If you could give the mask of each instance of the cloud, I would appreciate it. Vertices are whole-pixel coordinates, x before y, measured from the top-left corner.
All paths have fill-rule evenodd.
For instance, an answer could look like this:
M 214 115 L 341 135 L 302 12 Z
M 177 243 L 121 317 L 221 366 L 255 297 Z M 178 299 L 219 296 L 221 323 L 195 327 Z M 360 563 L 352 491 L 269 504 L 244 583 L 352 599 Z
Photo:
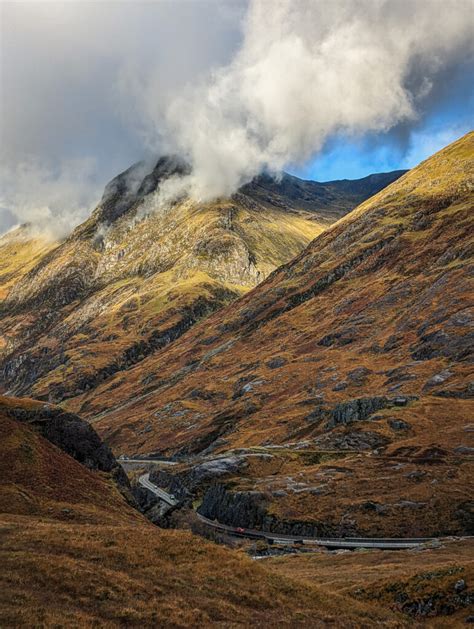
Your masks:
M 205 199 L 228 194 L 263 170 L 278 171 L 290 164 L 303 164 L 323 148 L 328 139 L 337 134 L 355 136 L 370 133 L 385 133 L 399 125 L 416 126 L 423 108 L 446 74 L 473 53 L 473 14 L 471 1 L 455 0 L 446 2 L 363 0 L 334 0 L 330 3 L 311 0 L 280 0 L 269 5 L 265 0 L 253 0 L 245 22 L 243 43 L 230 64 L 216 71 L 206 83 L 188 90 L 169 105 L 166 120 L 176 151 L 186 155 L 194 168 L 189 180 L 190 193 L 197 198 Z
M 12 224 L 12 213 L 18 223 L 38 217 L 42 225 L 49 223 L 49 230 L 71 228 L 86 215 L 99 199 L 105 183 L 135 162 L 167 149 L 160 139 L 160 112 L 165 110 L 171 99 L 187 84 L 206 74 L 212 67 L 228 64 L 241 38 L 240 21 L 244 14 L 245 2 L 228 2 L 222 5 L 212 1 L 201 0 L 197 2 L 0 2 L 0 207 L 0 233 Z M 145 114 L 142 110 L 143 98 L 142 89 L 146 89 L 146 99 L 150 110 Z
M 200 200 L 229 194 L 263 169 L 273 172 L 307 165 L 337 137 L 352 140 L 362 137 L 395 138 L 411 151 L 413 133 L 436 107 L 463 100 L 466 87 L 448 80 L 461 66 L 473 68 L 473 16 L 471 0 L 268 0 L 201 2 L 124 2 L 2 3 L 2 41 L 0 183 L 6 190 L 0 204 L 20 219 L 37 214 L 41 223 L 72 227 L 98 199 L 102 184 L 134 162 L 166 151 L 184 156 L 193 166 L 192 175 L 169 184 L 157 201 L 166 202 L 174 195 L 188 193 Z
M 53 170 L 32 159 L 18 163 L 13 168 L 2 167 L 2 191 L 0 197 L 0 222 L 2 218 L 2 207 L 3 209 L 4 231 L 14 223 L 29 223 L 33 229 L 52 239 L 63 237 L 88 216 L 92 199 L 98 199 L 100 188 L 95 178 L 95 160 L 83 158 L 63 160 L 59 168 Z M 6 209 L 13 208 L 13 212 Z

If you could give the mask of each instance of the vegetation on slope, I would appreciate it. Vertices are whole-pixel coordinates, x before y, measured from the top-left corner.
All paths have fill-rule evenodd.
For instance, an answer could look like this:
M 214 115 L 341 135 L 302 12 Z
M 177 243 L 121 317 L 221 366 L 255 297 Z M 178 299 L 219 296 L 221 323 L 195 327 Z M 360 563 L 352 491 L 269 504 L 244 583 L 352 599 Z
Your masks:
M 416 620 L 429 620 L 429 627 L 452 627 L 464 624 L 468 617 L 473 617 L 474 549 L 471 541 L 449 541 L 439 547 L 416 552 L 410 551 L 389 552 L 377 551 L 336 554 L 321 553 L 299 556 L 286 556 L 267 560 L 265 566 L 275 573 L 291 577 L 304 583 L 324 582 L 328 588 L 359 600 L 375 602 L 382 607 L 399 611 Z
M 53 242 L 42 236 L 33 233 L 28 225 L 23 225 L 8 232 L 0 237 L 0 304 L 7 296 L 14 284 L 20 281 L 42 258 L 56 247 L 58 243 Z M 0 329 L 0 352 L 6 346 L 7 342 L 4 330 Z
M 474 136 L 472 132 L 420 165 L 321 234 L 296 259 L 273 272 L 261 285 L 129 372 L 125 381 L 113 378 L 93 392 L 74 401 L 73 407 L 86 413 L 117 452 L 142 453 L 157 451 L 166 454 L 219 454 L 240 447 L 292 445 L 292 449 L 345 452 L 344 465 L 301 467 L 301 486 L 294 492 L 296 478 L 286 479 L 254 475 L 255 490 L 267 492 L 269 513 L 284 521 L 302 519 L 341 533 L 394 534 L 422 533 L 426 535 L 472 531 L 474 507 L 468 481 L 472 471 L 472 323 L 470 274 L 472 270 L 472 205 Z
M 5 299 L 13 285 L 24 277 L 37 264 L 40 259 L 57 246 L 57 243 L 48 239 L 40 234 L 34 233 L 29 225 L 22 225 L 8 232 L 0 237 L 0 301 Z
M 375 185 L 377 189 L 400 176 L 399 172 L 380 175 L 355 182 L 332 182 L 326 185 L 285 176 L 280 184 L 265 176 L 239 191 L 231 198 L 201 205 L 182 199 L 170 207 L 159 200 L 161 182 L 186 171 L 186 167 L 174 159 L 161 158 L 151 173 L 146 174 L 138 164 L 108 183 L 101 202 L 90 218 L 56 249 L 26 269 L 24 275 L 11 287 L 0 309 L 0 328 L 8 343 L 2 355 L 2 380 L 9 391 L 57 401 L 83 393 L 114 374 L 125 370 L 174 340 L 196 323 L 248 291 L 278 266 L 294 257 L 313 238 L 369 194 Z
M 1 457 L 0 518 L 1 551 L 0 623 L 4 626 L 28 627 L 65 625 L 69 627 L 158 626 L 252 626 L 260 624 L 290 626 L 327 626 L 344 627 L 378 623 L 382 626 L 403 626 L 393 614 L 364 603 L 351 604 L 344 619 L 340 617 L 341 598 L 313 585 L 302 585 L 285 577 L 274 575 L 245 556 L 211 544 L 182 531 L 164 531 L 155 527 L 129 506 L 105 474 L 87 469 L 32 429 L 28 422 L 10 419 L 12 405 L 18 413 L 22 408 L 28 417 L 43 406 L 28 400 L 9 401 L 2 397 L 0 404 Z

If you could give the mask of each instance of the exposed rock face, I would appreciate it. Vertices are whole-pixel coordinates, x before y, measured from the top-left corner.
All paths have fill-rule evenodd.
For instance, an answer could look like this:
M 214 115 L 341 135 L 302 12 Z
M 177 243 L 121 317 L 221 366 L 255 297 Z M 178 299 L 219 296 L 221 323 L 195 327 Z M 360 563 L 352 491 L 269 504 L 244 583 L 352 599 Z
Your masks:
M 165 488 L 179 499 L 184 500 L 200 494 L 211 484 L 216 482 L 224 477 L 235 476 L 244 473 L 251 460 L 268 461 L 274 458 L 269 454 L 240 454 L 224 457 L 220 457 L 192 465 L 187 469 L 177 473 L 172 470 L 155 470 L 150 473 L 150 480 L 159 486 Z
M 400 419 L 396 419 L 392 418 L 387 420 L 389 425 L 393 430 L 398 431 L 405 431 L 410 429 L 410 425 L 406 422 Z
M 384 396 L 377 396 L 370 398 L 360 398 L 340 403 L 333 409 L 331 419 L 327 426 L 330 428 L 342 424 L 349 424 L 357 421 L 361 421 L 367 419 L 376 411 L 394 406 L 405 406 L 411 400 L 416 399 L 416 397 L 402 397 L 388 398 Z
M 152 522 L 162 528 L 168 528 L 169 526 L 168 516 L 179 506 L 172 506 L 159 499 L 154 493 L 142 486 L 137 485 L 133 487 L 133 494 L 140 511 Z
M 267 531 L 282 534 L 308 536 L 350 535 L 355 530 L 350 526 L 337 527 L 321 523 L 319 524 L 297 521 L 282 521 L 268 513 L 269 500 L 259 491 L 237 492 L 229 492 L 222 484 L 215 484 L 208 490 L 198 511 L 202 515 L 212 520 L 216 520 L 227 525 Z
M 363 398 L 352 400 L 338 404 L 334 409 L 331 423 L 328 425 L 331 427 L 340 424 L 348 424 L 356 421 L 360 421 L 368 418 L 373 413 L 388 406 L 388 398 L 381 396 L 379 397 L 367 398 Z

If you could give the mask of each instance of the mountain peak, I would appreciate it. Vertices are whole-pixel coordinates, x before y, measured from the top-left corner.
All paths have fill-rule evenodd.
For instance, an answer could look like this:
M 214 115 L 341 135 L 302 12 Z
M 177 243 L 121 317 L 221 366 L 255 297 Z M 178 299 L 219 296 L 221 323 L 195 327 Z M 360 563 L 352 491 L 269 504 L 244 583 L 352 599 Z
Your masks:
M 182 159 L 176 156 L 169 156 L 161 156 L 151 168 L 149 162 L 141 161 L 136 163 L 112 179 L 105 187 L 103 195 L 95 214 L 98 219 L 106 223 L 111 223 L 124 214 L 148 195 L 156 191 L 162 182 L 171 177 L 188 175 L 191 169 Z
M 200 320 L 255 286 L 279 266 L 298 254 L 316 236 L 367 197 L 364 187 L 352 192 L 345 182 L 342 190 L 337 182 L 329 185 L 304 181 L 286 174 L 278 181 L 264 174 L 229 198 L 207 203 L 195 203 L 185 199 L 178 200 L 170 212 L 154 211 L 153 196 L 166 179 L 188 175 L 189 167 L 176 156 L 163 156 L 152 164 L 137 163 L 116 177 L 107 185 L 102 199 L 92 216 L 46 256 L 32 261 L 11 288 L 1 310 L 6 345 L 2 359 L 3 381 L 15 392 L 29 393 L 32 386 L 36 395 L 56 400 L 80 394 L 118 371 L 125 370 L 175 339 Z

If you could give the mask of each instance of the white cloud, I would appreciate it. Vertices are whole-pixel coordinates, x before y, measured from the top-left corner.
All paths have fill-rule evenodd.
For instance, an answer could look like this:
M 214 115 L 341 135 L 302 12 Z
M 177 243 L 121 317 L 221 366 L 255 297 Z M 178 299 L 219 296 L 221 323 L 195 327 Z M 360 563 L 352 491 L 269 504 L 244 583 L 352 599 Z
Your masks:
M 60 233 L 75 226 L 98 200 L 106 182 L 136 161 L 149 157 L 150 146 L 155 153 L 165 150 L 160 137 L 160 111 L 164 111 L 171 98 L 189 82 L 207 73 L 211 67 L 228 63 L 239 41 L 244 2 L 217 3 L 212 0 L 193 2 L 155 1 L 97 2 L 4 2 L 0 2 L 0 233 L 15 221 L 35 220 Z M 142 110 L 144 96 L 149 107 L 148 112 Z
M 32 227 L 52 239 L 64 237 L 79 223 L 83 221 L 89 214 L 92 202 L 99 197 L 99 188 L 94 178 L 95 168 L 95 160 L 85 159 L 64 160 L 59 169 L 48 168 L 37 161 L 32 160 L 21 162 L 10 168 L 4 168 L 1 174 L 2 188 L 0 195 L 0 207 L 13 208 L 17 223 L 29 223 Z
M 166 113 L 167 129 L 177 151 L 187 155 L 194 167 L 189 182 L 191 193 L 201 199 L 228 194 L 266 168 L 278 171 L 290 163 L 302 164 L 321 149 L 328 138 L 337 132 L 351 135 L 387 131 L 400 123 L 417 120 L 419 106 L 429 95 L 433 85 L 447 69 L 473 51 L 473 6 L 470 1 L 456 0 L 443 2 L 416 0 L 397 1 L 371 0 L 334 0 L 330 3 L 311 0 L 280 0 L 270 4 L 265 0 L 253 0 L 246 18 L 243 43 L 230 64 L 214 73 L 207 82 L 187 91 L 171 103 Z

